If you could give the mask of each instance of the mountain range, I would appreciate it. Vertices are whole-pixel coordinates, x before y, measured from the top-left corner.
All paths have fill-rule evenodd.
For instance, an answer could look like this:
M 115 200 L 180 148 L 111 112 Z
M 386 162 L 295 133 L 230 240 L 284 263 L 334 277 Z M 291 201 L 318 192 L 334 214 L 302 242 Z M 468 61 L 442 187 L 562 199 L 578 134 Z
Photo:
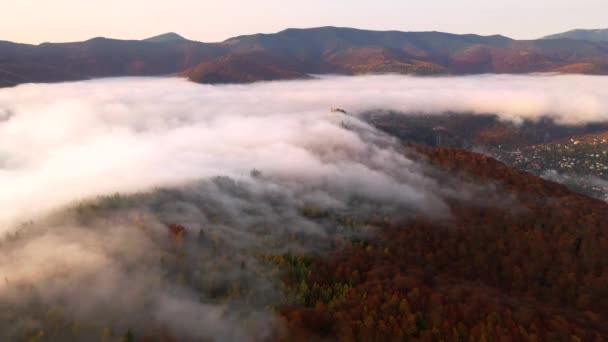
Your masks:
M 592 41 L 608 42 L 608 29 L 593 29 L 589 30 L 581 29 L 577 29 L 569 31 L 544 37 L 543 39 L 562 39 L 562 38 L 583 40 Z
M 305 78 L 312 74 L 339 74 L 350 75 L 376 73 L 422 74 L 426 75 L 447 74 L 512 73 L 551 72 L 593 74 L 608 74 L 608 42 L 560 38 L 556 39 L 516 40 L 501 35 L 485 36 L 469 34 L 463 35 L 435 32 L 374 31 L 333 27 L 320 27 L 308 29 L 289 29 L 273 34 L 258 34 L 234 37 L 220 43 L 205 43 L 188 40 L 175 33 L 169 33 L 143 40 L 119 40 L 99 37 L 80 42 L 31 45 L 0 41 L 0 87 L 33 82 L 55 82 L 105 77 L 179 75 L 201 83 L 242 83 L 254 81 Z

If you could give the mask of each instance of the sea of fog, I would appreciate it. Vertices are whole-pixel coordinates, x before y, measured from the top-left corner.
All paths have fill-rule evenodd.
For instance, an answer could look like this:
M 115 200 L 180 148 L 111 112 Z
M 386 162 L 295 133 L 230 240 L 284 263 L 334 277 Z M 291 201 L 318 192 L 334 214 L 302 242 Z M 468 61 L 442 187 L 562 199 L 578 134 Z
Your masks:
M 331 107 L 340 107 L 354 113 L 375 109 L 391 109 L 403 112 L 439 113 L 447 111 L 498 114 L 506 119 L 515 120 L 549 115 L 564 123 L 575 123 L 608 120 L 608 77 L 592 76 L 510 76 L 482 75 L 484 76 L 424 78 L 401 76 L 335 77 L 311 81 L 297 81 L 218 86 L 199 85 L 175 78 L 137 78 L 107 79 L 61 84 L 35 84 L 0 90 L 0 225 L 54 208 L 74 200 L 115 192 L 129 192 L 218 175 L 243 176 L 255 167 L 280 176 L 314 179 L 335 174 L 344 183 L 357 168 L 357 153 L 370 148 L 358 136 L 340 126 L 344 118 L 328 113 Z M 313 152 L 319 149 L 347 150 L 339 156 L 341 165 L 328 163 Z M 350 178 L 360 187 L 370 181 Z M 376 179 L 370 183 L 379 187 L 383 182 Z M 384 179 L 387 190 L 394 189 Z
M 256 340 L 272 335 L 277 323 L 269 307 L 281 297 L 273 282 L 256 276 L 262 265 L 243 267 L 253 250 L 283 251 L 311 246 L 279 240 L 276 236 L 296 233 L 322 240 L 333 233 L 333 228 L 302 215 L 303 207 L 346 213 L 385 210 L 441 217 L 449 215 L 445 201 L 453 197 L 474 201 L 484 189 L 439 176 L 437 171 L 406 156 L 400 143 L 357 118 L 358 113 L 379 109 L 410 113 L 464 112 L 497 115 L 514 122 L 548 115 L 565 124 L 608 120 L 608 77 L 540 75 L 484 75 L 461 77 L 366 76 L 358 77 L 328 77 L 315 80 L 259 83 L 248 85 L 199 85 L 175 78 L 121 78 L 57 84 L 31 84 L 0 90 L 0 233 L 4 236 L 0 248 L 0 304 L 19 316 L 10 321 L 0 316 L 0 338 L 10 340 L 48 324 L 36 313 L 60 306 L 66 315 L 122 329 L 144 327 L 153 321 L 185 338 Z M 200 237 L 215 235 L 229 256 L 202 243 L 186 245 L 188 262 L 177 273 L 190 279 L 185 283 L 160 261 L 171 251 L 166 236 L 168 223 L 183 224 L 188 234 Z M 225 305 L 208 296 L 217 284 L 233 284 L 237 280 L 245 282 L 260 301 Z M 336 107 L 348 110 L 348 114 L 329 111 Z M 98 199 L 116 193 L 124 195 Z

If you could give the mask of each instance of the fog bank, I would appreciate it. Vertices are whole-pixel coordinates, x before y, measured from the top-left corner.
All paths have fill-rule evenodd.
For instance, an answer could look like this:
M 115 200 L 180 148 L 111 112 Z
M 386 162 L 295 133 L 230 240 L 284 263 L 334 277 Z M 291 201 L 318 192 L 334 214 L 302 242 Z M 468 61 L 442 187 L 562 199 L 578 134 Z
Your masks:
M 46 209 L 75 199 L 97 194 L 145 189 L 157 185 L 218 175 L 241 176 L 256 167 L 272 174 L 314 178 L 339 173 L 337 169 L 312 156 L 310 151 L 332 150 L 335 146 L 344 147 L 347 154 L 355 155 L 369 148 L 361 139 L 338 125 L 345 118 L 327 113 L 330 107 L 341 107 L 353 113 L 376 109 L 387 109 L 408 112 L 438 113 L 448 111 L 482 113 L 496 113 L 506 119 L 532 118 L 549 115 L 566 124 L 608 120 L 608 78 L 595 76 L 510 76 L 483 75 L 479 76 L 426 78 L 401 76 L 330 77 L 322 80 L 266 83 L 228 86 L 201 86 L 178 79 L 111 79 L 50 85 L 25 85 L 0 91 L 0 187 L 4 190 L 0 202 L 0 222 L 14 219 L 24 213 Z

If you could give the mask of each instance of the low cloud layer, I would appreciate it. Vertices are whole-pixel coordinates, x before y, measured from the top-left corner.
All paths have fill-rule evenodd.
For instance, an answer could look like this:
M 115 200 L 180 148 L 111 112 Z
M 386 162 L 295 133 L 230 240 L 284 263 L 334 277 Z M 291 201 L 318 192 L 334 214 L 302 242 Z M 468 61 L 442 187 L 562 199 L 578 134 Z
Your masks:
M 405 113 L 438 113 L 448 111 L 498 114 L 506 119 L 518 120 L 549 115 L 565 123 L 608 120 L 608 82 L 600 77 L 572 76 L 492 76 L 421 78 L 400 76 L 374 76 L 225 86 L 196 85 L 180 79 L 111 79 L 50 85 L 26 85 L 0 91 L 0 233 L 6 236 L 0 246 L 0 305 L 10 308 L 0 320 L 4 339 L 33 335 L 64 317 L 78 317 L 82 320 L 121 331 L 132 329 L 142 333 L 152 324 L 152 333 L 162 333 L 164 328 L 181 337 L 232 340 L 260 340 L 277 333 L 276 319 L 269 307 L 281 299 L 275 276 L 262 276 L 267 270 L 254 256 L 261 252 L 280 253 L 291 250 L 316 250 L 339 229 L 362 235 L 369 227 L 356 216 L 362 213 L 371 215 L 425 213 L 438 218 L 450 215 L 444 200 L 455 197 L 473 200 L 486 189 L 438 177 L 435 171 L 406 157 L 400 144 L 357 118 L 356 113 L 377 109 L 394 110 Z M 168 224 L 180 224 L 186 228 L 187 241 L 178 247 L 168 236 Z M 342 107 L 354 115 L 330 112 L 330 107 Z M 231 300 L 233 290 L 241 300 Z M 93 199 L 117 193 L 122 195 Z
M 438 113 L 448 111 L 498 114 L 506 119 L 532 118 L 549 115 L 566 124 L 608 120 L 608 80 L 600 76 L 488 76 L 422 78 L 399 76 L 339 77 L 313 81 L 278 82 L 241 86 L 200 86 L 178 79 L 113 79 L 52 85 L 27 85 L 0 91 L 0 185 L 4 194 L 0 200 L 0 222 L 79 198 L 111 192 L 140 190 L 161 184 L 218 175 L 241 176 L 254 166 L 272 174 L 314 178 L 343 172 L 313 155 L 312 151 L 324 154 L 336 148 L 343 149 L 342 162 L 371 148 L 356 135 L 338 125 L 344 118 L 327 113 L 330 106 L 342 107 L 354 113 L 376 109 L 390 109 L 405 112 Z M 377 153 L 376 158 L 387 157 Z

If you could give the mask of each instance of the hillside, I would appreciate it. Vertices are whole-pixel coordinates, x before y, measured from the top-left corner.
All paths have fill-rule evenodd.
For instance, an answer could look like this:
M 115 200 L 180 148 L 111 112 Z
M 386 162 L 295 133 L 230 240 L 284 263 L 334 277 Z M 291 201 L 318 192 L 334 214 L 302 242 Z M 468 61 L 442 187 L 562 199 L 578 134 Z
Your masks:
M 298 72 L 300 68 L 286 60 L 259 52 L 250 52 L 252 53 L 232 54 L 213 61 L 203 63 L 195 67 L 186 70 L 180 75 L 187 77 L 192 81 L 200 83 L 214 84 L 229 83 L 248 83 L 258 81 L 285 80 L 294 79 L 304 79 L 308 77 L 306 73 Z
M 183 40 L 169 40 L 160 42 L 117 40 L 98 37 L 83 42 L 63 43 L 47 43 L 36 45 L 17 44 L 8 42 L 0 42 L 0 84 L 10 84 L 69 81 L 69 80 L 119 76 L 153 76 L 174 74 L 205 61 L 210 61 L 226 54 L 228 49 L 220 45 L 200 43 Z
M 444 223 L 421 218 L 405 224 L 384 225 L 374 240 L 362 243 L 354 242 L 324 258 L 314 257 L 305 263 L 292 261 L 285 266 L 293 274 L 285 280 L 302 299 L 301 304 L 284 308 L 282 313 L 290 329 L 289 340 L 358 340 L 381 341 L 389 340 L 438 341 L 514 341 L 527 340 L 550 341 L 598 341 L 608 339 L 608 298 L 605 290 L 607 266 L 606 261 L 608 204 L 572 193 L 562 186 L 510 168 L 490 158 L 477 154 L 449 148 L 418 148 L 419 155 L 445 171 L 459 174 L 466 179 L 496 184 L 502 196 L 515 198 L 522 208 L 476 206 L 455 200 L 451 205 L 453 217 Z
M 544 37 L 542 39 L 571 39 L 592 41 L 603 42 L 608 42 L 608 29 L 591 29 L 587 30 L 583 29 L 576 29 L 573 30 Z
M 608 43 L 577 40 L 557 40 L 553 39 L 520 41 L 501 36 L 460 35 L 437 32 L 370 31 L 347 28 L 323 27 L 310 29 L 289 29 L 273 34 L 260 34 L 235 37 L 220 43 L 204 43 L 187 40 L 173 32 L 140 41 L 97 38 L 82 42 L 33 45 L 0 42 L 0 87 L 31 82 L 52 82 L 114 76 L 155 76 L 180 74 L 199 82 L 245 82 L 274 79 L 291 79 L 299 75 L 333 73 L 350 75 L 372 73 L 448 74 L 556 72 L 594 74 L 608 74 Z M 212 77 L 205 76 L 220 66 L 233 76 Z M 269 68 L 269 62 L 279 64 Z
M 518 41 L 502 36 L 459 35 L 439 32 L 420 32 L 374 31 L 332 27 L 321 27 L 310 29 L 288 29 L 275 34 L 261 34 L 236 37 L 227 40 L 221 44 L 230 48 L 231 53 L 248 53 L 254 51 L 262 51 L 268 54 L 285 58 L 298 62 L 300 67 L 299 72 L 318 74 L 328 73 L 353 74 L 392 72 L 396 73 L 445 74 L 507 73 L 546 72 L 583 63 L 591 64 L 595 69 L 588 67 L 581 71 L 602 74 L 608 72 L 608 44 L 577 41 L 573 41 L 565 43 L 548 40 L 528 41 Z

